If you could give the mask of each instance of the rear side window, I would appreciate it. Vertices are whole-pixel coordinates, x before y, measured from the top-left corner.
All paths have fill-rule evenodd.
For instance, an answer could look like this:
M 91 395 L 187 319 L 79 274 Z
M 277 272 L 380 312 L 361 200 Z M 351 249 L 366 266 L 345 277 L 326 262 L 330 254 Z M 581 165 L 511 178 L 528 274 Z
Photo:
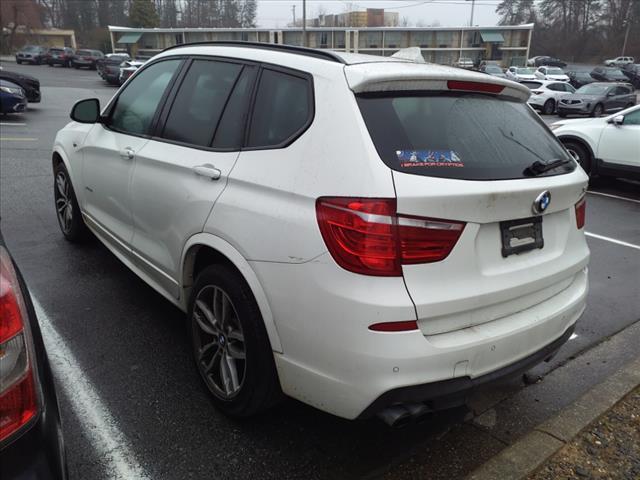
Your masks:
M 359 96 L 357 101 L 374 144 L 382 160 L 392 169 L 408 173 L 435 177 L 472 180 L 490 180 L 526 178 L 525 169 L 536 161 L 545 163 L 560 159 L 569 158 L 560 144 L 526 104 L 478 94 L 447 94 L 384 96 L 375 95 Z M 571 162 L 543 174 L 551 175 L 575 170 L 575 163 Z
M 78 55 L 84 55 L 88 56 L 92 54 L 92 52 L 87 50 L 79 50 L 75 53 Z
M 125 133 L 137 135 L 143 135 L 148 133 L 156 111 L 170 82 L 181 63 L 181 60 L 168 60 L 156 63 L 143 70 L 136 75 L 119 96 L 112 111 L 109 126 L 113 129 Z
M 244 139 L 245 125 L 257 68 L 252 66 L 245 66 L 228 101 L 221 119 L 216 130 L 212 146 L 215 148 L 226 149 L 239 149 L 242 145 Z
M 313 110 L 311 84 L 310 79 L 277 71 L 265 69 L 261 76 L 254 107 L 248 142 L 248 147 L 273 147 L 284 146 L 304 130 L 310 123 Z
M 167 139 L 204 147 L 208 147 L 211 143 L 219 121 L 230 94 L 242 69 L 243 65 L 216 61 L 196 60 L 192 64 L 174 100 L 163 131 L 162 137 Z
M 617 88 L 616 86 L 615 94 L 618 95 L 628 95 L 632 92 L 631 91 L 629 88 L 622 86 L 618 86 Z

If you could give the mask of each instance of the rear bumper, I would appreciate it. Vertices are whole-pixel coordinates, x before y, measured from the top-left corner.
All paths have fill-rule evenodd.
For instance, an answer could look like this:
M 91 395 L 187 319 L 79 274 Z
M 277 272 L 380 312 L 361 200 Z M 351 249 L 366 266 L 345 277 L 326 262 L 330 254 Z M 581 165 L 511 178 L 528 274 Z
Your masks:
M 565 341 L 564 337 L 584 311 L 588 285 L 586 267 L 575 273 L 567 272 L 563 289 L 550 297 L 539 298 L 538 303 L 519 306 L 486 323 L 435 334 L 426 334 L 419 330 L 399 332 L 379 332 L 368 330 L 373 323 L 416 319 L 415 307 L 408 294 L 402 278 L 375 278 L 356 275 L 340 269 L 326 253 L 312 262 L 296 265 L 265 262 L 251 262 L 271 306 L 283 352 L 274 354 L 282 389 L 288 395 L 332 414 L 350 419 L 371 415 L 391 402 L 406 401 L 405 395 L 413 401 L 428 401 L 450 393 L 459 393 L 495 377 L 501 377 L 519 369 L 521 365 L 528 367 L 547 357 Z M 430 321 L 422 318 L 418 324 Z
M 568 341 L 575 329 L 574 323 L 558 338 L 534 353 L 509 365 L 476 378 L 462 377 L 419 385 L 403 387 L 385 392 L 363 411 L 358 418 L 363 419 L 369 418 L 387 407 L 395 404 L 410 403 L 426 403 L 432 411 L 463 405 L 470 394 L 479 389 L 522 374 L 552 356 Z

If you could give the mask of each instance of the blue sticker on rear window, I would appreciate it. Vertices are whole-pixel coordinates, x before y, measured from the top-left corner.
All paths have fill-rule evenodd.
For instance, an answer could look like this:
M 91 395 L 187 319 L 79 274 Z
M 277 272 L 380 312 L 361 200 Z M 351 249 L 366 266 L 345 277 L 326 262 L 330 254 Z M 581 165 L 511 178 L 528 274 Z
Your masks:
M 397 150 L 396 154 L 401 167 L 409 168 L 414 167 L 464 167 L 464 163 L 454 150 Z

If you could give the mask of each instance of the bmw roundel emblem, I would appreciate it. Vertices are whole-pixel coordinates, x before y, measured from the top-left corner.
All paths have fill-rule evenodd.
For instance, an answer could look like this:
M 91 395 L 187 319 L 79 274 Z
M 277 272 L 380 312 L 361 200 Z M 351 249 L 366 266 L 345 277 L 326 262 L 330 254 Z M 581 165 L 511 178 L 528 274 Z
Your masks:
M 549 191 L 545 191 L 538 195 L 533 203 L 532 209 L 535 214 L 540 214 L 544 213 L 547 209 L 550 203 L 551 199 L 551 195 Z

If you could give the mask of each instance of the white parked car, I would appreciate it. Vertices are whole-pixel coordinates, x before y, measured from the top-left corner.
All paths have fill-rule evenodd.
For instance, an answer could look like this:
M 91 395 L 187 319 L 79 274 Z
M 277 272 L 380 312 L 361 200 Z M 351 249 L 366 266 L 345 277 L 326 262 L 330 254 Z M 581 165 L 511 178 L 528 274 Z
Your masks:
M 621 56 L 613 59 L 608 59 L 603 62 L 605 66 L 616 66 L 620 67 L 627 64 L 631 64 L 635 63 L 634 57 L 625 56 Z
M 550 115 L 555 112 L 560 99 L 575 93 L 575 88 L 568 83 L 561 81 L 548 81 L 541 80 L 537 81 L 526 81 L 520 82 L 531 90 L 531 95 L 527 102 L 535 109 L 540 110 L 542 114 Z
M 551 125 L 550 127 L 572 155 L 577 159 L 587 173 L 591 175 L 601 175 L 640 179 L 640 104 L 609 116 L 601 118 L 562 120 Z
M 466 69 L 472 69 L 474 66 L 474 62 L 471 58 L 467 57 L 460 57 L 454 64 L 455 67 Z
M 537 79 L 544 80 L 551 80 L 558 81 L 569 82 L 569 78 L 562 69 L 558 67 L 548 66 L 541 66 L 536 70 L 534 74 Z
M 518 82 L 529 80 L 536 80 L 535 72 L 535 68 L 525 67 L 520 67 L 510 66 L 505 73 L 508 79 Z
M 259 47 L 234 45 L 184 45 L 165 50 L 140 68 L 101 112 L 96 98 L 75 103 L 71 122 L 58 133 L 53 148 L 54 193 L 60 227 L 67 240 L 79 241 L 87 228 L 144 281 L 187 314 L 196 365 L 217 406 L 229 415 L 247 416 L 267 409 L 284 393 L 327 412 L 350 419 L 381 415 L 390 425 L 404 422 L 430 410 L 458 404 L 470 389 L 525 370 L 553 354 L 568 339 L 585 307 L 589 253 L 583 230 L 587 176 L 526 104 L 529 90 L 510 81 L 474 72 L 405 60 L 264 44 Z M 171 356 L 170 344 L 158 347 Z

